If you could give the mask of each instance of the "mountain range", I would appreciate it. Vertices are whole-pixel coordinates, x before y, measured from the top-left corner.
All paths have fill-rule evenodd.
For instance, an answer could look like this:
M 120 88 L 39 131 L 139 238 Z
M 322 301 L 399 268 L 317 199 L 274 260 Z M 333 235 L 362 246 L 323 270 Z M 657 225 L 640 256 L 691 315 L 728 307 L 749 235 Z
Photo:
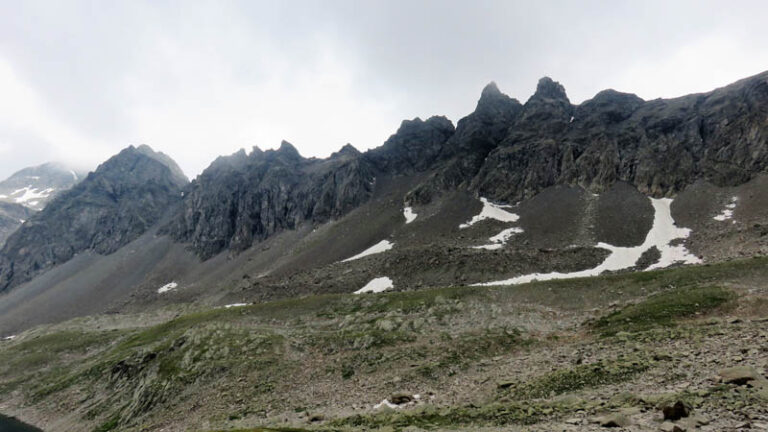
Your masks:
M 0 261 L 0 430 L 11 415 L 49 431 L 213 431 L 230 430 L 319 432 L 394 431 L 599 431 L 608 428 L 657 431 L 762 430 L 768 423 L 768 183 L 768 71 L 707 93 L 650 101 L 609 89 L 582 103 L 571 104 L 561 84 L 544 77 L 524 104 L 504 94 L 492 83 L 483 88 L 474 111 L 454 124 L 443 116 L 405 120 L 380 147 L 361 152 L 348 143 L 327 158 L 306 158 L 288 141 L 273 150 L 253 149 L 218 158 L 191 182 L 171 158 L 146 146 L 128 146 L 85 176 L 49 165 L 16 173 L 1 190 L 0 221 L 7 220 Z
M 412 290 L 429 286 L 504 283 L 711 262 L 768 252 L 765 177 L 768 160 L 768 72 L 707 93 L 650 101 L 609 89 L 578 105 L 571 104 L 562 85 L 544 77 L 525 104 L 503 94 L 493 82 L 483 89 L 475 110 L 455 124 L 441 116 L 405 121 L 382 146 L 362 153 L 348 144 L 326 159 L 305 158 L 287 141 L 274 151 L 255 148 L 219 158 L 190 183 L 171 158 L 146 146 L 128 147 L 84 177 L 49 165 L 21 171 L 0 186 L 3 198 L 37 208 L 3 210 L 11 219 L 27 221 L 10 235 L 0 251 L 0 328 L 7 332 L 42 322 L 108 310 L 126 310 L 179 302 L 248 302 L 314 293 L 353 292 L 374 281 L 387 279 L 387 289 Z M 45 306 L 44 318 L 29 316 L 28 309 Z M 158 288 L 172 283 L 175 288 L 159 293 Z

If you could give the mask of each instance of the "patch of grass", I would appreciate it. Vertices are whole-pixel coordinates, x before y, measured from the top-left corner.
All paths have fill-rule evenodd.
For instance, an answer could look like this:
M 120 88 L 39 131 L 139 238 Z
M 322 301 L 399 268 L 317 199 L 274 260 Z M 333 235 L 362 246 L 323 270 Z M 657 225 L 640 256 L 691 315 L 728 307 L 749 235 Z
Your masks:
M 602 361 L 590 364 L 576 366 L 572 368 L 555 371 L 535 378 L 529 381 L 509 385 L 505 399 L 520 400 L 546 398 L 586 388 L 591 388 L 630 380 L 651 367 L 651 362 L 643 359 L 622 359 L 611 361 Z
M 707 312 L 721 306 L 736 296 L 731 292 L 718 286 L 706 286 L 675 289 L 651 296 L 637 304 L 628 306 L 620 310 L 600 318 L 591 324 L 592 328 L 603 335 L 608 336 L 614 335 L 619 332 L 635 332 L 647 330 L 656 327 L 673 325 L 676 320 Z

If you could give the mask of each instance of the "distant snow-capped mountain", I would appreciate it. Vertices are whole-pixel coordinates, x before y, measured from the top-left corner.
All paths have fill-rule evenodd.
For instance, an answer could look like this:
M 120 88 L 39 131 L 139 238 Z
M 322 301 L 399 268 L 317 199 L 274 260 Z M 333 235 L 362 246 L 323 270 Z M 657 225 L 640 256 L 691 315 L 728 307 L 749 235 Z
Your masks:
M 42 165 L 25 168 L 15 173 L 0 183 L 0 246 L 4 243 L 8 236 L 16 230 L 28 217 L 44 208 L 48 202 L 61 192 L 69 189 L 84 178 L 85 174 L 76 171 L 57 163 L 47 163 Z
M 0 201 L 17 204 L 39 211 L 57 194 L 72 187 L 82 179 L 84 175 L 57 163 L 47 163 L 42 165 L 22 169 L 0 183 Z

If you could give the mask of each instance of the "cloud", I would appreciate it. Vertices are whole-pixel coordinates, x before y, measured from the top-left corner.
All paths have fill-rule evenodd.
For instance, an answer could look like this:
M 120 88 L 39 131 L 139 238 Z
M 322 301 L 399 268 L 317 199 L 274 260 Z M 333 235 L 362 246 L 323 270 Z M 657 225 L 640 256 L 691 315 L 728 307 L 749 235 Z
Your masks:
M 208 1 L 153 1 L 97 2 L 84 0 L 48 1 L 0 2 L 0 147 L 0 178 L 21 167 L 55 159 L 92 166 L 128 145 L 146 143 L 174 157 L 189 176 L 197 174 L 217 156 L 256 145 L 262 148 L 276 147 L 282 138 L 291 141 L 306 156 L 326 156 L 348 142 L 362 149 L 378 146 L 396 129 L 402 119 L 444 114 L 455 121 L 473 110 L 481 88 L 492 79 L 508 94 L 525 102 L 540 77 L 546 74 L 564 83 L 572 102 L 584 101 L 606 87 L 636 93 L 647 99 L 705 91 L 766 69 L 768 54 L 759 44 L 768 37 L 768 28 L 760 22 L 768 8 L 763 2 L 740 2 L 737 8 L 713 1 L 550 1 L 546 2 L 427 0 L 415 2 L 402 0 Z

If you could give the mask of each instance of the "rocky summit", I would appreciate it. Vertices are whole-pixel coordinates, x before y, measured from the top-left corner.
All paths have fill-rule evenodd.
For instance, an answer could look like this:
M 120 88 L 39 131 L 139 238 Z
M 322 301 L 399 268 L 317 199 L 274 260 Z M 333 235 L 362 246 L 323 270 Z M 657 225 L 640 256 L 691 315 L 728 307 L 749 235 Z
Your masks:
M 14 199 L 39 192 L 35 172 L 23 171 L 0 195 L 0 234 L 9 233 L 0 253 L 0 410 L 47 430 L 90 431 L 200 430 L 387 431 L 455 430 L 460 431 L 739 430 L 768 428 L 768 353 L 765 348 L 768 331 L 768 71 L 707 93 L 650 101 L 608 89 L 581 104 L 572 104 L 563 85 L 545 76 L 525 103 L 504 94 L 494 82 L 482 89 L 475 110 L 455 124 L 443 116 L 405 120 L 381 146 L 363 152 L 348 143 L 326 158 L 307 158 L 285 140 L 274 150 L 251 149 L 220 157 L 191 182 L 168 156 L 144 146 L 126 148 L 83 178 L 74 172 L 39 209 Z

